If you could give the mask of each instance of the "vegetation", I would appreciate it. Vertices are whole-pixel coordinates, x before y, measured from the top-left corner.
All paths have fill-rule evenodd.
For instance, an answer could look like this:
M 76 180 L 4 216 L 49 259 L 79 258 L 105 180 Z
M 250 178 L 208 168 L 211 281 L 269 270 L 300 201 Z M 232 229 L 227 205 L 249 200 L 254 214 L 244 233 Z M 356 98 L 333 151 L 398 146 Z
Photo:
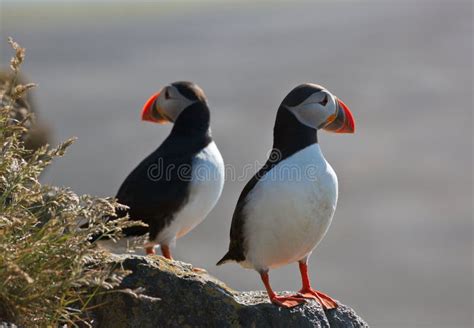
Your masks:
M 90 324 L 85 314 L 94 296 L 108 292 L 121 281 L 126 272 L 110 264 L 107 260 L 107 255 L 88 242 L 89 237 L 97 233 L 107 235 L 113 239 L 118 238 L 122 229 L 129 225 L 126 218 L 105 222 L 103 218 L 114 214 L 119 205 L 112 199 L 95 197 L 88 195 L 79 196 L 67 188 L 44 185 L 39 182 L 40 173 L 56 158 L 63 156 L 67 148 L 74 142 L 72 138 L 54 148 L 45 146 L 33 151 L 25 148 L 23 138 L 33 117 L 30 113 L 22 121 L 17 118 L 18 105 L 33 84 L 22 85 L 17 83 L 17 77 L 26 52 L 14 40 L 8 39 L 15 52 L 10 64 L 12 80 L 7 84 L 8 88 L 0 86 L 0 319 L 28 327 L 39 327 L 65 325 L 72 326 Z

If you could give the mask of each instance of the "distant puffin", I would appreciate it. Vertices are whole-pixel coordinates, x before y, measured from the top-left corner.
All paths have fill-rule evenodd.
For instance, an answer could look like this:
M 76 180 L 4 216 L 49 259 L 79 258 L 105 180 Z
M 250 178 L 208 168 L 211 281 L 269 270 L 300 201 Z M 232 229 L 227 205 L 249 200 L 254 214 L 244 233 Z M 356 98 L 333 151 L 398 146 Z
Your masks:
M 259 272 L 270 299 L 273 303 L 285 307 L 293 307 L 304 302 L 306 298 L 316 299 L 325 309 L 337 308 L 337 303 L 328 296 L 311 288 L 307 265 L 311 253 L 323 238 L 330 224 L 336 208 L 338 193 L 337 176 L 321 152 L 317 139 L 317 130 L 321 129 L 337 133 L 354 133 L 355 125 L 352 114 L 345 104 L 323 87 L 315 84 L 302 84 L 293 89 L 284 99 L 278 110 L 275 123 L 273 148 L 266 163 L 245 186 L 238 200 L 233 216 L 230 234 L 230 244 L 228 252 L 216 265 L 234 260 L 246 268 L 252 268 Z M 279 296 L 271 289 L 268 272 L 270 268 L 275 268 L 298 261 L 302 279 L 302 288 L 298 294 L 290 296 Z
M 137 226 L 124 229 L 125 236 L 138 236 L 149 233 L 149 241 L 145 244 L 146 254 L 154 254 L 156 245 L 160 245 L 164 257 L 172 259 L 170 248 L 175 245 L 176 239 L 186 234 L 203 221 L 218 201 L 224 185 L 224 163 L 221 155 L 211 136 L 210 123 L 210 113 L 205 95 L 201 88 L 190 82 L 175 82 L 163 88 L 146 102 L 142 111 L 142 120 L 163 124 L 169 122 L 174 123 L 171 133 L 159 147 L 139 164 L 129 175 L 122 184 L 116 196 L 118 202 L 128 206 L 130 210 L 118 212 L 118 217 L 123 217 L 127 212 L 132 220 L 142 220 L 148 227 Z

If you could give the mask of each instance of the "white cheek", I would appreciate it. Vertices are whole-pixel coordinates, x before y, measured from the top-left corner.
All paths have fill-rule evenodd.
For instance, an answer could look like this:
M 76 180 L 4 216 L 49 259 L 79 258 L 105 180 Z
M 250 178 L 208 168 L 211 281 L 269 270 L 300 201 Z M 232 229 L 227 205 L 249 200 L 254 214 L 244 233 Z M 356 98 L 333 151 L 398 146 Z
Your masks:
M 300 122 L 310 127 L 314 128 L 318 128 L 327 119 L 330 114 L 328 113 L 326 108 L 321 105 L 317 104 L 307 104 L 298 107 L 292 110 L 292 111 Z
M 188 106 L 191 102 L 187 102 L 183 101 L 180 99 L 166 99 L 163 97 L 159 97 L 157 101 L 157 104 L 166 115 L 168 117 L 175 121 L 183 109 Z
M 166 102 L 166 100 L 162 94 L 159 94 L 161 95 L 157 98 L 156 105 L 162 109 L 165 109 L 167 107 Z
M 169 99 L 168 101 L 167 99 L 167 111 L 169 116 L 175 121 L 181 112 L 184 107 L 180 106 L 182 105 L 180 101 L 178 100 L 173 99 Z
M 335 114 L 336 114 L 336 101 L 334 97 L 334 96 L 331 95 L 330 99 L 327 104 L 326 107 L 328 114 L 328 115 Z

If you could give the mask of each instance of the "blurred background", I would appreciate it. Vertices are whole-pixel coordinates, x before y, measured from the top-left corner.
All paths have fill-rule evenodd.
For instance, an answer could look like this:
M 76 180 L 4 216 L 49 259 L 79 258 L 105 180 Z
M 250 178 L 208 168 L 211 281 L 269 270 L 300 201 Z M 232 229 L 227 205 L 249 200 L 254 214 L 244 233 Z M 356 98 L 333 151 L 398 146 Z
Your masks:
M 311 257 L 311 271 L 316 287 L 351 306 L 374 327 L 471 327 L 473 323 L 473 234 L 472 209 L 473 14 L 471 1 L 314 1 L 308 2 L 230 1 L 96 2 L 3 0 L 0 5 L 1 65 L 7 66 L 11 52 L 6 40 L 10 35 L 27 48 L 27 59 L 22 72 L 40 85 L 33 95 L 40 118 L 49 124 L 54 134 L 54 144 L 71 136 L 77 136 L 78 140 L 66 157 L 53 165 L 44 177 L 46 183 L 69 186 L 78 192 L 113 197 L 127 174 L 167 136 L 172 126 L 160 126 L 140 121 L 140 109 L 151 94 L 166 84 L 178 80 L 195 80 L 205 91 L 210 101 L 213 135 L 227 164 L 234 165 L 239 174 L 247 163 L 264 162 L 272 141 L 272 132 L 276 111 L 284 96 L 295 86 L 303 82 L 315 82 L 325 86 L 350 106 L 357 123 L 357 133 L 353 135 L 319 134 L 321 148 L 339 176 L 340 196 L 335 218 L 325 239 Z M 243 181 L 227 181 L 221 200 L 205 222 L 178 242 L 174 257 L 205 268 L 233 288 L 241 290 L 264 289 L 257 274 L 233 264 L 218 267 L 214 264 L 226 252 L 231 218 L 238 195 L 256 168 Z M 276 290 L 296 290 L 300 285 L 297 265 L 271 271 L 273 285 Z

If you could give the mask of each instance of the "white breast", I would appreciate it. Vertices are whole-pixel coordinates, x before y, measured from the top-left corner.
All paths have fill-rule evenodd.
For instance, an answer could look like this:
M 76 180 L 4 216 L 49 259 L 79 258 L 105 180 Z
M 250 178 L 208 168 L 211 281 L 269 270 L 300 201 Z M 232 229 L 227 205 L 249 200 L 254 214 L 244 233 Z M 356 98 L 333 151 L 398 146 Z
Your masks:
M 171 223 L 157 237 L 156 242 L 160 243 L 171 244 L 178 238 L 186 234 L 204 220 L 216 204 L 221 194 L 224 184 L 224 163 L 221 155 L 215 143 L 211 142 L 207 147 L 197 154 L 192 163 L 192 179 L 190 187 L 190 192 L 188 201 L 185 205 L 175 216 Z
M 244 211 L 246 218 L 244 225 L 246 248 L 246 262 L 242 265 L 261 270 L 273 268 L 300 260 L 308 256 L 324 236 L 331 222 L 336 207 L 338 191 L 337 176 L 322 154 L 318 144 L 307 147 L 279 163 L 260 180 L 246 198 L 247 202 Z

